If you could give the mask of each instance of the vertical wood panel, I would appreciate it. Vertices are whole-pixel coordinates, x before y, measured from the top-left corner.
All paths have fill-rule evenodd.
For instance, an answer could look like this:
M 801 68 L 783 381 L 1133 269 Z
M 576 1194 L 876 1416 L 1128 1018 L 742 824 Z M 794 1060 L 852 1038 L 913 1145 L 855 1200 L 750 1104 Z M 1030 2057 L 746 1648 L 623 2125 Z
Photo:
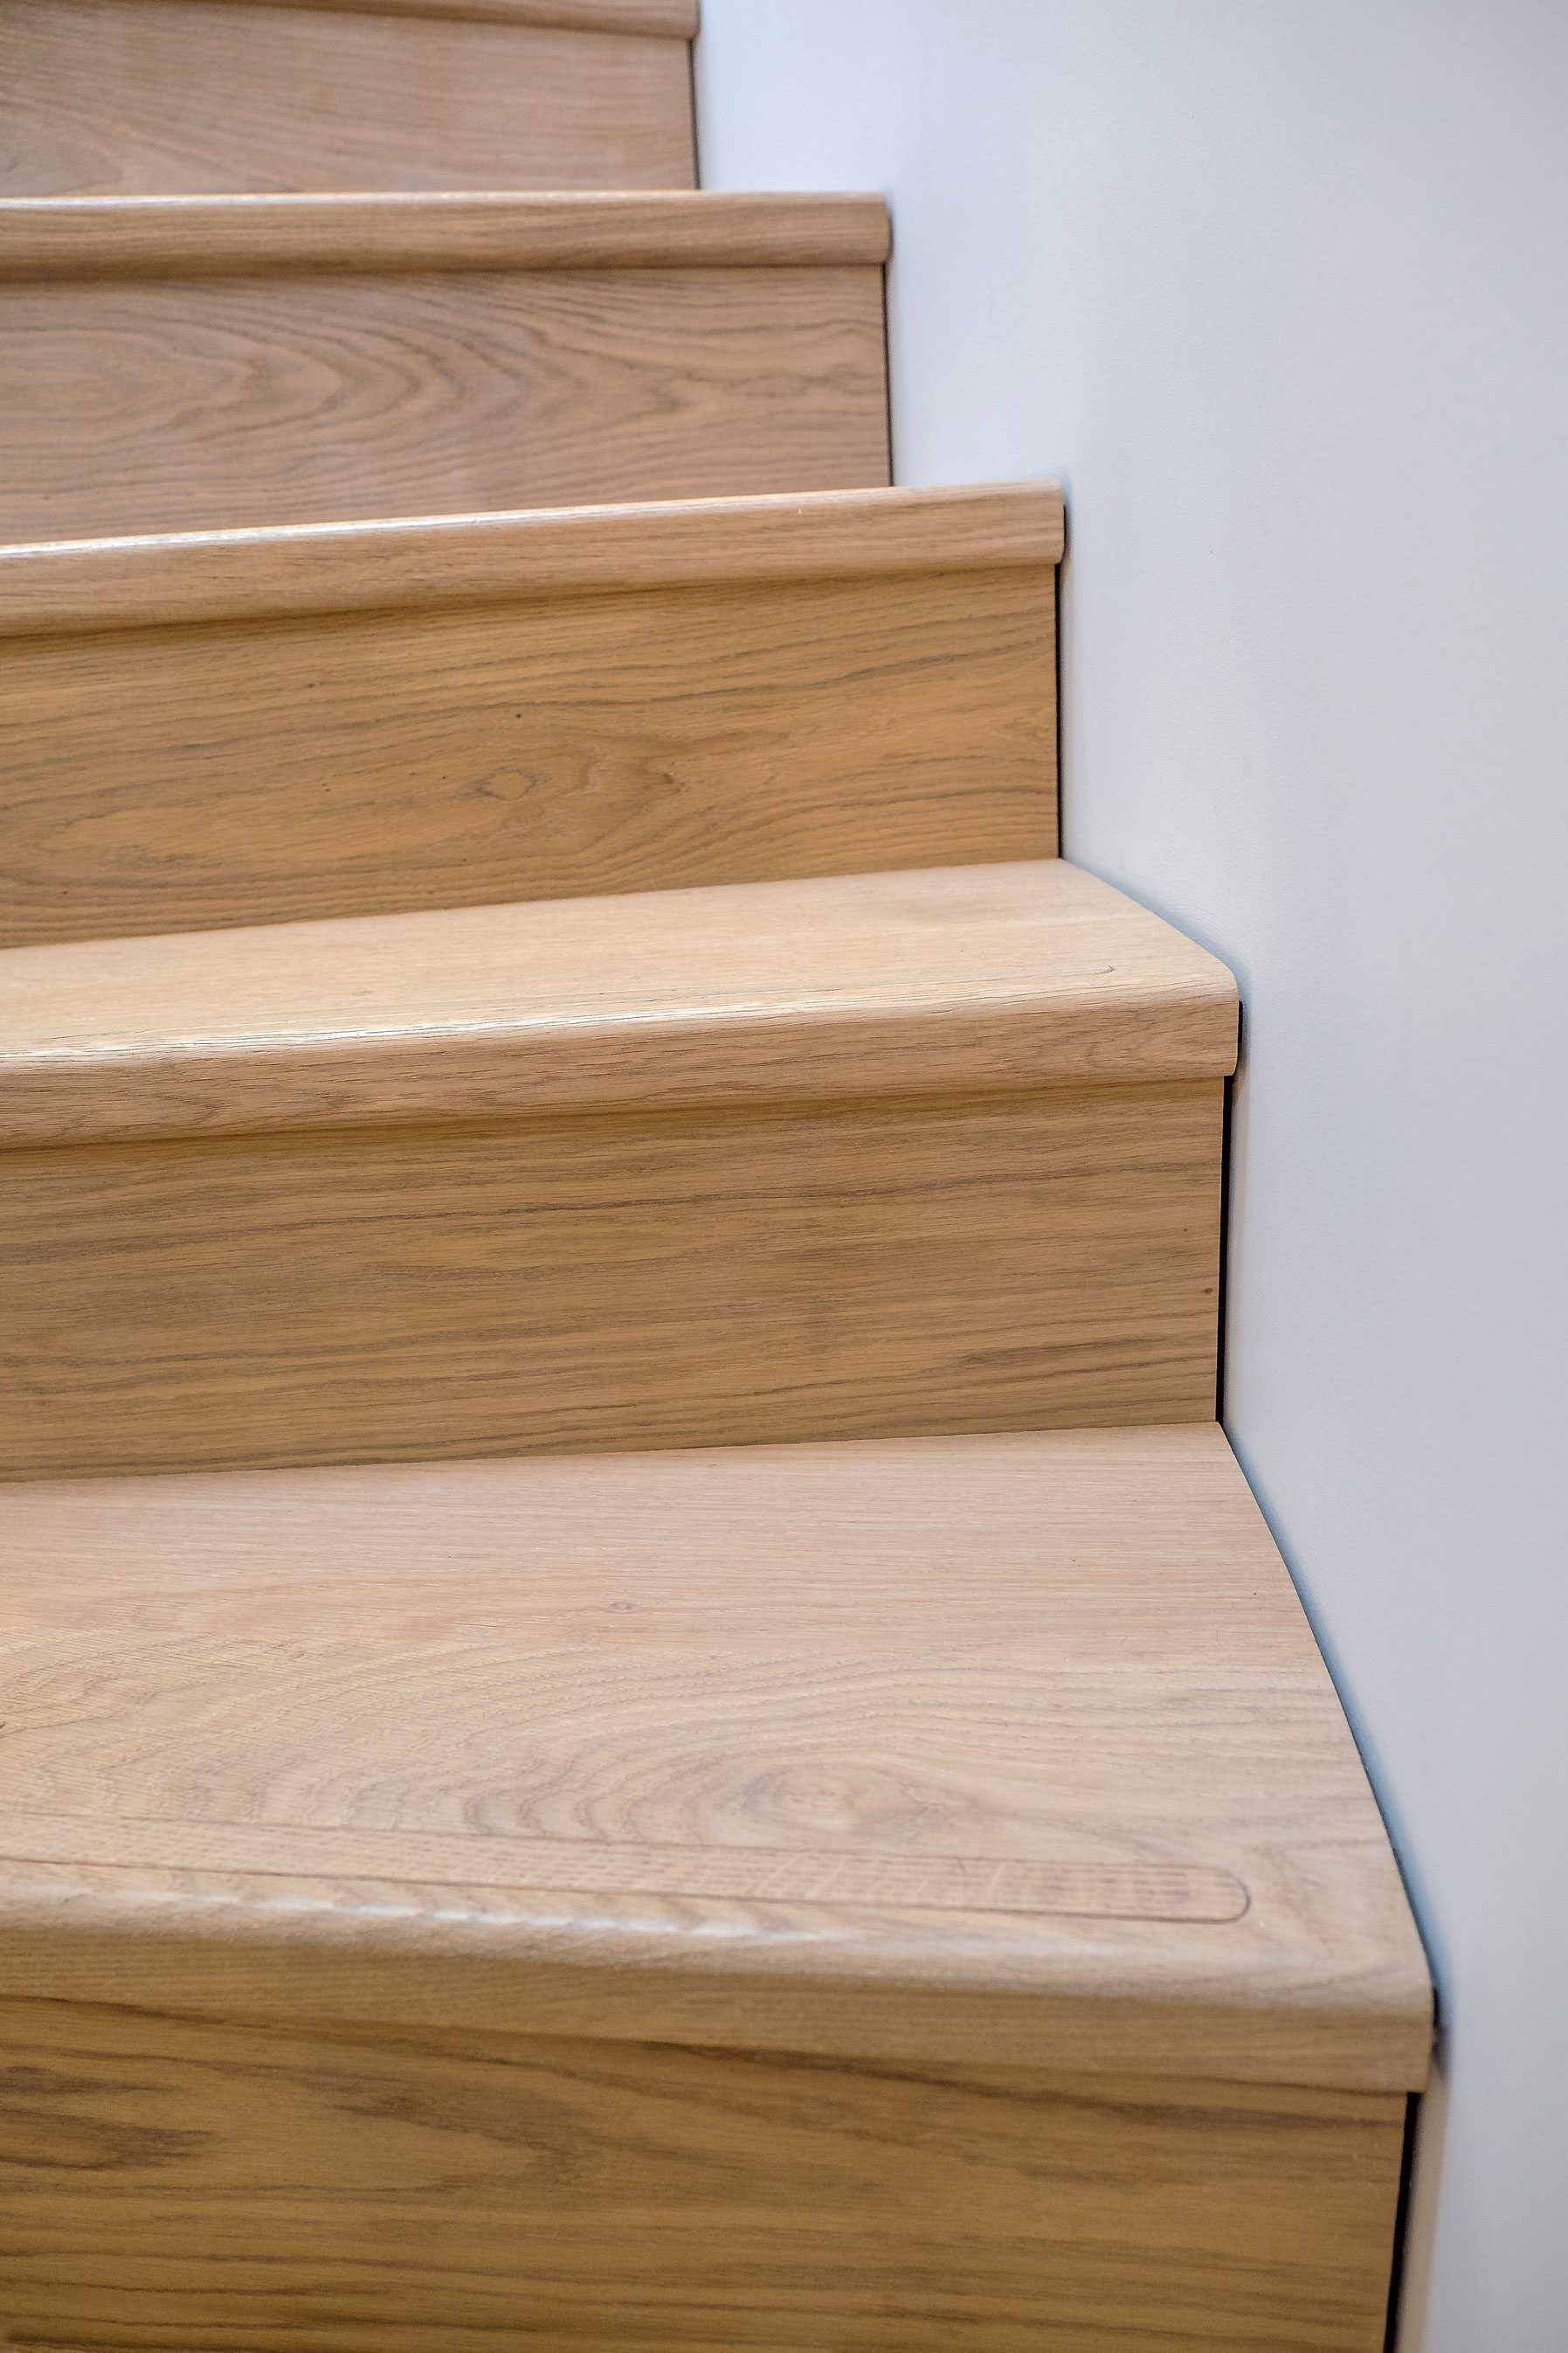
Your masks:
M 248 0 L 7 0 L 0 14 L 0 195 L 16 195 L 471 189 L 683 188 L 695 185 L 689 46 L 679 38 L 464 20 L 458 13 L 357 14 L 339 8 L 250 5 Z
M 0 640 L 0 941 L 13 944 L 1051 855 L 1056 847 L 1052 570 L 1043 566 L 643 589 L 401 611 Z
M 1379 2353 L 1405 2109 L 1398 2096 L 889 2067 L 523 2037 L 332 2032 L 44 2003 L 11 2003 L 0 2014 L 10 2096 L 0 2115 L 0 2312 L 17 2343 L 105 2353 L 240 2344 L 253 2353 L 464 2353 L 481 2343 L 597 2353 L 1145 2353 L 1157 2343 L 1248 2353 Z
M 881 269 L 852 266 L 412 271 L 300 270 L 231 277 L 82 279 L 0 285 L 0 535 L 11 543 L 609 501 L 879 486 L 889 480 Z
M 0 1157 L 0 1349 L 13 1372 L 0 1406 L 0 1459 L 9 1475 L 714 1443 L 1210 1417 L 1214 1406 L 1221 1087 L 1207 1083 L 1068 1089 L 960 1102 L 362 1132 L 16 1152 Z

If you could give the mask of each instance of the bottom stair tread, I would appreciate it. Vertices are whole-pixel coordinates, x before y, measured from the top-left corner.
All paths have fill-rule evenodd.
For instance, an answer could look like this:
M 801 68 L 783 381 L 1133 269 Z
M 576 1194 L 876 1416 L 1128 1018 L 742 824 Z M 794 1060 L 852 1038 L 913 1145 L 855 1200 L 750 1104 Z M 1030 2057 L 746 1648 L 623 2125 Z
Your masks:
M 617 1456 L 108 1480 L 17 1486 L 0 1493 L 0 1549 L 6 1556 L 0 1771 L 0 1995 L 805 2052 L 1401 2090 L 1424 2079 L 1431 2014 L 1422 1956 L 1358 1755 L 1281 1562 L 1219 1431 L 1194 1426 Z
M 5 1592 L 0 1771 L 0 2344 L 66 2353 L 1382 2353 L 1409 2089 L 1425 2074 L 1430 2015 L 1420 1953 L 1357 1755 L 1281 1563 L 1217 1429 L 1188 1427 L 83 1482 L 0 1492 Z

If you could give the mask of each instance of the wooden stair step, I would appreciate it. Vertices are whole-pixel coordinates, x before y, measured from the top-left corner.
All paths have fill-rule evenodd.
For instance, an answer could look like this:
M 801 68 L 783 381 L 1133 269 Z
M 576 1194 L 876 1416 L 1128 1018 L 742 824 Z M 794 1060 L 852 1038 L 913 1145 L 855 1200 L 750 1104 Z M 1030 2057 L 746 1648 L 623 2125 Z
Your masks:
M 882 201 L 867 197 L 490 193 L 14 200 L 0 202 L 0 538 L 14 543 L 574 503 L 868 486 L 889 480 L 882 276 L 889 228 Z
M 1060 492 L 1051 484 L 954 491 L 881 490 L 122 541 L 0 552 L 0 936 L 14 944 L 1037 856 L 1056 850 L 1054 569 L 1063 543 Z
M 1216 1429 L 1207 1426 L 37 1485 L 1 1494 L 0 2018 L 29 2127 L 0 2201 L 5 2316 L 23 2342 L 212 2344 L 241 2331 L 257 2353 L 460 2347 L 486 2335 L 595 2348 L 1032 2347 L 1164 2342 L 1374 2353 L 1382 2329 L 1407 2094 L 1426 2078 L 1432 2013 L 1421 1952 L 1355 1748 L 1278 1554 Z
M 37 196 L 495 187 L 537 189 L 690 188 L 696 177 L 689 43 L 696 24 L 694 0 L 7 0 L 0 15 L 0 193 Z
M 0 1405 L 0 1470 L 16 1476 L 1188 1419 L 1213 1414 L 1223 1079 L 1236 1060 L 1235 985 L 1214 959 L 1091 877 L 1050 860 L 21 949 L 0 961 L 0 1346 L 13 1374 Z
M 1103 882 L 1055 860 L 548 902 L 13 951 L 0 957 L 5 1027 L 0 1031 L 0 1143 L 8 1145 L 543 1113 L 710 1106 L 1213 1077 L 1232 1067 L 1237 1030 L 1235 985 L 1217 961 Z
M 1432 2047 L 1428 1975 L 1375 1804 L 1288 1576 L 1215 1423 L 1224 1096 L 1238 1043 L 1236 985 L 1215 959 L 1056 853 L 1055 486 L 890 489 L 880 198 L 696 194 L 689 0 L 11 0 L 0 9 L 0 2345 L 142 2353 L 1142 2353 L 1152 2345 L 1381 2353 L 1408 2127 Z

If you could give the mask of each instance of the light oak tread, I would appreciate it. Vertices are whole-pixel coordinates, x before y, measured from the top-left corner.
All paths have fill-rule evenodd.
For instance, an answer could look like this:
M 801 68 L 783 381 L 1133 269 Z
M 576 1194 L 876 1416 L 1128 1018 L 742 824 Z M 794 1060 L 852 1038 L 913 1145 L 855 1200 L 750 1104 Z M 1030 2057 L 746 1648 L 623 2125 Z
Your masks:
M 1217 1429 L 1193 1427 L 24 1486 L 0 1495 L 5 1741 L 0 1752 L 0 1991 L 183 2008 L 301 2011 L 644 2040 L 1402 2090 L 1425 2080 L 1431 2007 L 1422 1955 L 1354 1746 L 1282 1565 Z
M 1104 883 L 1055 859 L 385 916 L 16 949 L 0 957 L 0 1141 L 10 1145 L 646 1107 L 668 1109 L 1051 1086 L 1215 1079 L 1234 1069 L 1237 1024 L 1236 985 L 1219 962 Z
M 958 488 L 877 488 L 665 501 L 0 545 L 0 638 L 283 617 L 301 613 L 379 610 L 512 600 L 516 597 L 747 581 L 1055 565 L 1064 551 L 1063 498 L 1057 483 L 1024 483 Z
M 0 200 L 0 280 L 207 275 L 310 270 L 618 269 L 880 265 L 889 250 L 889 214 L 880 196 L 830 194 L 741 194 L 682 191 L 431 192 L 13 198 Z

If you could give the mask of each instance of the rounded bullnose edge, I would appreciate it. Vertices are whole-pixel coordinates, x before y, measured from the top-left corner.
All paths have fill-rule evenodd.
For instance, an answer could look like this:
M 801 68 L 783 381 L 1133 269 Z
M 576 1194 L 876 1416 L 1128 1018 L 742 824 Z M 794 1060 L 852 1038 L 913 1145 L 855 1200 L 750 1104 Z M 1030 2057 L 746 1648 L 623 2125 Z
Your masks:
M 884 488 L 163 534 L 0 546 L 0 638 L 521 600 L 542 596 L 850 575 L 1056 565 L 1062 548 L 1062 492 L 1053 482 L 953 487 Z
M 695 38 L 699 24 L 698 0 L 275 0 L 276 5 L 318 10 L 329 14 L 360 14 L 482 23 L 519 28 L 684 39 Z
M 891 249 L 887 202 L 879 195 L 681 191 L 254 193 L 166 196 L 11 197 L 0 199 L 0 282 L 306 274 L 340 270 L 377 273 L 868 267 L 881 267 Z

